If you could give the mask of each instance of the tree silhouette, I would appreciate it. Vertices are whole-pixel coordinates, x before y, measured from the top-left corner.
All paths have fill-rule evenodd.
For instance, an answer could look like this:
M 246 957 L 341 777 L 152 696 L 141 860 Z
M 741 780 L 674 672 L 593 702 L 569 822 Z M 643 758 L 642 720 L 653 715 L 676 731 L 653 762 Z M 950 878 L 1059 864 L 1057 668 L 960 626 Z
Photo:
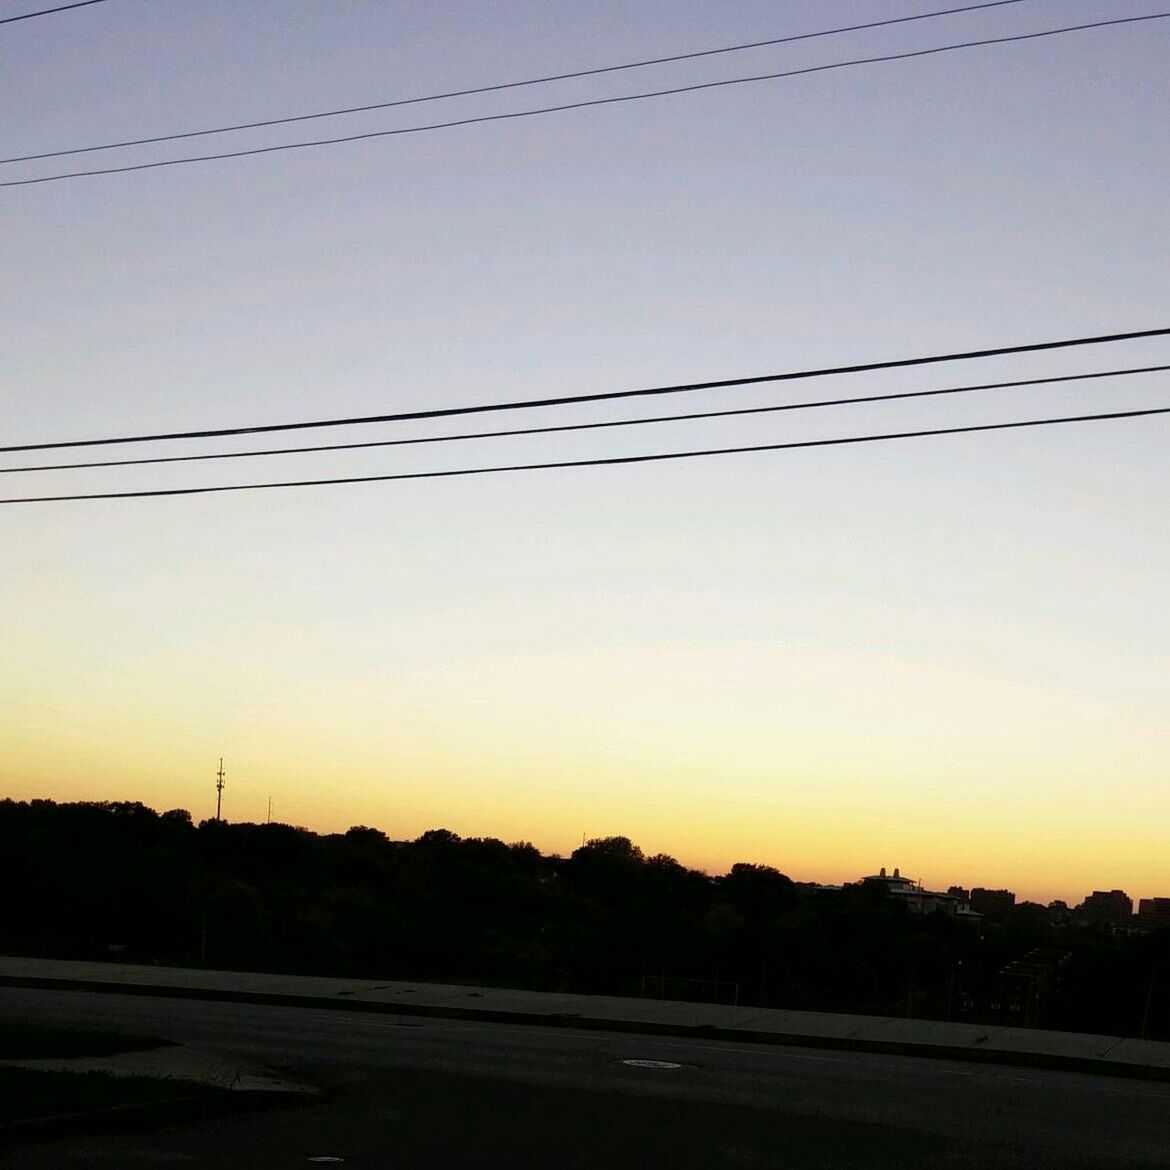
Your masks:
M 829 890 L 800 885 L 772 866 L 739 862 L 721 876 L 709 876 L 662 854 L 649 857 L 626 836 L 588 840 L 568 858 L 546 856 L 530 843 L 463 837 L 441 828 L 403 842 L 365 825 L 327 836 L 284 824 L 195 823 L 184 809 L 158 813 L 136 802 L 1 801 L 0 806 L 0 880 L 12 895 L 0 920 L 0 948 L 8 953 L 102 958 L 370 977 L 451 980 L 615 994 L 665 994 L 711 998 L 730 988 L 741 1003 L 835 1011 L 893 1013 L 992 1021 L 1004 1019 L 1008 970 L 1043 980 L 1042 1012 L 1031 1023 L 1116 1034 L 1170 1039 L 1170 930 L 1139 935 L 1084 921 L 1068 910 L 1023 903 L 976 927 L 941 914 L 915 916 L 878 881 Z

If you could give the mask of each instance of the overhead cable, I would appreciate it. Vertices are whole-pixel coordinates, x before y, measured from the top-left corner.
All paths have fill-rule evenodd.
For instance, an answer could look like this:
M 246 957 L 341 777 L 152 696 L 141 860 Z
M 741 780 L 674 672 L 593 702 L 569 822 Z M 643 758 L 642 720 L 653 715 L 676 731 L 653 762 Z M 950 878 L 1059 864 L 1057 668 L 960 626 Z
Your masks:
M 433 435 L 385 440 L 274 449 L 235 451 L 117 460 L 94 461 L 18 467 L 0 467 L 0 473 L 42 472 L 196 462 L 215 460 L 304 454 L 537 435 L 764 414 L 817 408 L 925 398 L 981 391 L 1080 381 L 1168 371 L 1170 364 L 1143 367 L 1114 369 L 1087 373 L 822 400 L 628 419 L 445 435 Z
M 1170 414 L 1170 406 L 1146 409 L 919 430 L 745 446 L 571 460 L 319 479 L 95 493 L 78 493 L 36 497 L 0 498 L 0 505 L 182 496 L 274 489 L 463 477 L 514 472 L 637 464 L 716 456 L 838 446 L 981 432 L 1127 419 Z
M 391 137 L 426 133 L 467 126 L 543 116 L 575 110 L 607 106 L 808 75 L 855 67 L 913 59 L 987 46 L 1029 41 L 1072 33 L 1170 18 L 1170 10 L 1156 13 L 1091 22 L 1028 33 L 972 40 L 917 50 L 858 58 L 795 69 L 672 87 L 646 92 L 589 99 L 530 109 L 473 116 L 439 122 L 318 139 L 116 166 L 96 168 L 0 182 L 0 188 L 21 187 L 74 179 L 139 171 L 262 155 Z
M 369 104 L 174 133 L 111 142 L 0 159 L 0 165 L 161 143 L 357 114 L 498 92 L 693 60 L 897 25 L 1020 3 L 1025 0 L 993 0 L 987 2 L 761 40 L 611 65 L 385 101 Z
M 359 416 L 294 422 L 54 441 L 0 446 L 1 453 L 220 437 L 342 426 L 362 425 L 572 405 L 790 381 L 1064 349 L 1159 337 L 1170 335 L 1170 327 L 1157 328 L 921 356 L 724 379 L 570 396 L 563 396 Z
M 0 25 L 22 21 L 104 2 L 104 0 L 76 0 L 76 2 L 45 9 L 4 18 L 0 18 Z

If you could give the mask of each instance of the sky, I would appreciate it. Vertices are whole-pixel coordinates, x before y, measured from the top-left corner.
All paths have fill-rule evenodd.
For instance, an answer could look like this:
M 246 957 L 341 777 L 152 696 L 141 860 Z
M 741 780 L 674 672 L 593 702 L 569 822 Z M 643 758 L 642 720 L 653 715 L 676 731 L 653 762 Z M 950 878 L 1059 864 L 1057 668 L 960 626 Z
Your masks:
M 0 506 L 0 795 L 134 801 L 213 815 L 218 758 L 225 757 L 225 818 L 276 819 L 328 832 L 368 823 L 404 839 L 436 826 L 569 852 L 585 837 L 619 834 L 715 873 L 740 860 L 774 865 L 798 880 L 840 881 L 896 865 L 928 886 L 1006 886 L 1042 902 L 1120 886 L 1136 897 L 1170 894 L 1170 670 L 1167 416 L 1134 420 L 636 465 L 196 496 Z M 0 444 L 350 416 L 631 388 L 1170 326 L 1167 20 L 531 118 L 0 191 Z M 376 3 L 372 0 L 112 0 L 0 28 L 0 136 L 4 157 L 423 95 L 946 8 L 907 0 Z M 182 465 L 0 475 L 0 496 L 348 476 L 732 446 L 1170 405 L 1165 373 L 912 401 L 564 434 Z M 0 178 L 370 131 L 802 67 L 1159 10 L 1154 0 L 1026 0 L 995 9 L 594 78 L 148 148 L 0 166 Z M 594 421 L 1170 363 L 1170 340 L 1159 340 L 840 378 L 488 416 L 491 427 Z M 460 433 L 483 420 L 454 420 L 64 452 L 54 462 Z M 22 453 L 0 457 L 4 469 L 45 461 Z

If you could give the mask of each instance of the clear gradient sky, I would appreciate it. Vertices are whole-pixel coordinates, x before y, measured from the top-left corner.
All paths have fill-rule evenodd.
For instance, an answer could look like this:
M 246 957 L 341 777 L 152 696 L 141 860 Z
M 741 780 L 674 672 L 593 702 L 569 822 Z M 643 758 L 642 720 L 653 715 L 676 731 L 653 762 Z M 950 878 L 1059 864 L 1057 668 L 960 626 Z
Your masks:
M 437 826 L 570 851 L 583 837 L 618 833 L 716 872 L 739 859 L 774 864 L 798 880 L 842 880 L 894 864 L 929 885 L 1006 885 L 1041 901 L 1120 885 L 1133 896 L 1170 895 L 1169 421 L 1150 420 L 608 469 L 204 497 L 0 508 L 0 792 L 18 798 L 129 799 L 211 815 L 217 758 L 226 757 L 225 816 L 280 819 L 327 832 L 366 822 L 403 838 Z M 227 162 L 0 191 L 0 434 L 5 443 L 375 412 L 608 389 L 1170 325 L 1168 21 L 556 116 Z M 388 99 L 947 7 L 915 0 L 520 2 L 325 0 L 116 0 L 0 29 L 0 135 L 6 155 Z M 1170 404 L 1165 375 L 949 399 L 565 436 L 152 469 L 0 476 L 0 495 L 338 475 L 756 442 Z M 278 142 L 759 72 L 1158 10 L 1158 0 L 1032 0 L 998 10 L 629 74 L 256 134 L 248 142 Z M 1168 342 L 839 380 L 831 388 L 861 393 L 1170 361 Z M 759 404 L 824 395 L 813 384 L 697 395 L 671 409 Z M 661 402 L 507 418 L 536 423 L 662 413 Z M 339 441 L 427 432 L 421 427 L 326 433 Z M 188 154 L 182 144 L 124 158 Z

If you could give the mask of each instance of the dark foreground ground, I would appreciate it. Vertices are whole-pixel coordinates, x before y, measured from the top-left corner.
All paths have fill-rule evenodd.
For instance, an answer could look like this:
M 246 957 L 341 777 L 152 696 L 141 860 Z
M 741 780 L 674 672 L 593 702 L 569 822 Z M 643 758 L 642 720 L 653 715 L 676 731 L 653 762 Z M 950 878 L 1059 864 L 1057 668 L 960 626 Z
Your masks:
M 507 1167 L 570 1170 L 601 1167 L 678 1168 L 759 1168 L 863 1170 L 928 1167 L 991 1170 L 1137 1166 L 1090 1151 L 1074 1156 L 988 1143 L 971 1143 L 890 1127 L 763 1109 L 606 1092 L 581 1092 L 415 1070 L 379 1073 L 334 1099 L 308 1106 L 160 1128 L 153 1132 L 79 1136 L 9 1151 L 5 1164 L 30 1170 L 180 1166 L 265 1170 L 316 1164 L 318 1159 L 343 1159 L 346 1166 L 389 1168 Z
M 0 1146 L 23 1140 L 32 1131 L 38 1138 L 53 1129 L 84 1132 L 80 1118 L 102 1115 L 112 1124 L 121 1116 L 131 1125 L 136 1115 L 144 1125 L 179 1104 L 211 1102 L 217 1093 L 201 1086 L 142 1077 L 115 1077 L 96 1072 L 78 1073 L 33 1071 L 0 1067 Z
M 1068 1073 L 891 1057 L 441 1020 L 408 1022 L 349 1013 L 0 988 L 0 1016 L 94 1025 L 160 1036 L 267 1064 L 324 1087 L 325 1097 L 307 1103 L 120 1133 L 80 1133 L 0 1151 L 0 1164 L 23 1170 L 176 1166 L 255 1169 L 316 1165 L 315 1159 L 340 1159 L 354 1167 L 618 1167 L 951 1168 L 1148 1168 L 1170 1165 L 1170 1085 Z

